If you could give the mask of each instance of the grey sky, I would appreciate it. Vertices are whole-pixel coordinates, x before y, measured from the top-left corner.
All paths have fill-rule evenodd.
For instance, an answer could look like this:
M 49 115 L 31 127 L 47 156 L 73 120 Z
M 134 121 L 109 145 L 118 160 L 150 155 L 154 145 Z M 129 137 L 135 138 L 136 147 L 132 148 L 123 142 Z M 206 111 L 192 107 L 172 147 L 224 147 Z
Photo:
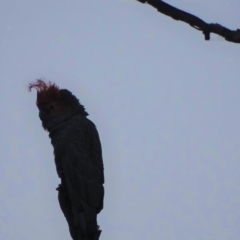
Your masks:
M 66 88 L 72 91 L 86 108 L 99 131 L 102 143 L 105 167 L 106 188 L 105 207 L 99 216 L 99 223 L 102 230 L 101 240 L 146 240 L 150 239 L 175 240 L 237 240 L 240 234 L 240 191 L 239 187 L 240 157 L 240 72 L 239 63 L 240 49 L 238 44 L 229 43 L 213 34 L 210 42 L 204 41 L 203 35 L 187 25 L 162 15 L 150 6 L 139 3 L 134 0 L 28 1 L 1 1 L 0 16 L 0 62 L 1 96 L 0 105 L 1 113 L 0 206 L 0 239 L 7 240 L 65 240 L 70 238 L 66 222 L 58 205 L 56 187 L 60 183 L 55 170 L 52 149 L 47 133 L 43 131 L 35 104 L 36 92 L 27 93 L 27 83 L 41 77 L 55 82 L 62 88 Z M 233 29 L 240 28 L 240 2 L 236 0 L 219 0 L 203 1 L 169 0 L 167 2 L 199 16 L 208 22 L 217 22 Z

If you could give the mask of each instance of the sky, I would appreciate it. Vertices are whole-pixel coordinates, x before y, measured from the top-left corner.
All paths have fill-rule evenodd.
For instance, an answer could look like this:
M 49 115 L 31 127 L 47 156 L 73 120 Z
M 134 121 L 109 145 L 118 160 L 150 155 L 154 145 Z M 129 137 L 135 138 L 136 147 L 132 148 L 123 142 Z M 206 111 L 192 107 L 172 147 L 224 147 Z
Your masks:
M 87 1 L 39 0 L 1 1 L 0 11 L 0 78 L 1 84 L 0 107 L 1 111 L 0 138 L 1 153 L 0 164 L 0 239 L 9 240 L 50 240 L 54 239 L 63 240 L 70 239 L 67 224 L 60 209 L 55 188 L 59 183 L 54 163 L 53 150 L 47 132 L 42 129 L 35 103 L 36 99 L 36 92 L 29 93 L 27 89 L 28 83 L 40 78 L 54 82 L 62 88 L 66 88 L 79 98 L 90 114 L 89 118 L 96 124 L 102 143 L 105 172 L 105 191 L 104 208 L 97 218 L 102 232 L 100 240 L 160 239 L 169 240 L 234 240 L 239 238 L 240 206 L 240 162 L 240 74 L 239 61 L 240 49 L 238 44 L 231 43 L 216 35 L 211 35 L 211 41 L 205 41 L 203 34 L 183 23 L 161 14 L 149 5 L 140 3 L 135 0 L 111 0 Z M 198 16 L 207 22 L 218 23 L 235 30 L 240 27 L 240 2 L 236 0 L 191 0 L 167 0 L 168 3 Z

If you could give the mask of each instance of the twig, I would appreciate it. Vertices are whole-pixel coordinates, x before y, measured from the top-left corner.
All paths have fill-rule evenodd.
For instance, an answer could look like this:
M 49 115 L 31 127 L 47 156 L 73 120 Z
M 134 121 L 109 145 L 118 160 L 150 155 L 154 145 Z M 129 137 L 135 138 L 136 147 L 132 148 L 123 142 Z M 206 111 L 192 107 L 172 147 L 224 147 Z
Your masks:
M 171 17 L 176 20 L 182 21 L 189 24 L 192 27 L 200 31 L 202 31 L 205 37 L 205 40 L 210 40 L 210 33 L 214 33 L 219 35 L 226 39 L 225 40 L 236 43 L 240 43 L 240 29 L 235 30 L 231 30 L 219 24 L 207 23 L 201 19 L 191 14 L 174 7 L 160 0 L 136 0 L 142 3 L 147 3 L 152 6 L 154 7 L 160 12 L 166 15 Z

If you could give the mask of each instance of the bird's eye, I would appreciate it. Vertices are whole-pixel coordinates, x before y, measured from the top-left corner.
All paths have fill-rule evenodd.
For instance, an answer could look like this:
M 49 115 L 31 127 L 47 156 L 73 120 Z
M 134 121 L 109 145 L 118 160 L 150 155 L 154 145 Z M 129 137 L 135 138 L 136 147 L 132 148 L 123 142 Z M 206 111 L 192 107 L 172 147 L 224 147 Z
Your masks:
M 50 113 L 54 110 L 55 106 L 54 104 L 49 104 L 48 107 L 47 105 L 45 109 L 47 113 Z

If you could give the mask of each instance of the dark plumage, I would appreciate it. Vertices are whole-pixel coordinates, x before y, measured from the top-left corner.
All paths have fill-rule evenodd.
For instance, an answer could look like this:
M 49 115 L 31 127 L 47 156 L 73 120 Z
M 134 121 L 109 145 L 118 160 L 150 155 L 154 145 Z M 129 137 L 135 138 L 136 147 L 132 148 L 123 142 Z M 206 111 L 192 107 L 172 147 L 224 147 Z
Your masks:
M 64 89 L 60 90 L 56 85 L 50 82 L 47 84 L 41 80 L 37 80 L 37 82 L 29 85 L 29 91 L 33 88 L 37 89 L 37 105 L 39 109 L 39 116 L 42 122 L 43 128 L 49 132 L 49 136 L 54 149 L 55 160 L 57 172 L 61 182 L 57 189 L 59 193 L 58 197 L 60 205 L 68 223 L 71 236 L 75 240 L 98 240 L 101 232 L 97 224 L 97 214 L 103 209 L 104 187 L 103 189 L 104 179 L 104 172 L 100 139 L 95 125 L 87 118 L 88 114 L 75 96 L 69 91 Z

